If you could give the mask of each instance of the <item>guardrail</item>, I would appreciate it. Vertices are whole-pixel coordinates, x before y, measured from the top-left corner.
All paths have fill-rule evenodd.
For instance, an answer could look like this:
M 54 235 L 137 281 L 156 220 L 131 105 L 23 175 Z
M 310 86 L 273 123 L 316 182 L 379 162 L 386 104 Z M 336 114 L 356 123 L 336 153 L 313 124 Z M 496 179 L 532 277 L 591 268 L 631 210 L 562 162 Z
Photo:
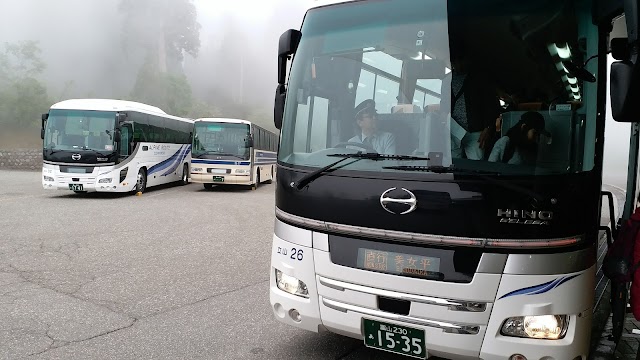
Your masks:
M 6 150 L 0 149 L 0 169 L 34 170 L 38 170 L 42 169 L 42 149 L 8 149 Z

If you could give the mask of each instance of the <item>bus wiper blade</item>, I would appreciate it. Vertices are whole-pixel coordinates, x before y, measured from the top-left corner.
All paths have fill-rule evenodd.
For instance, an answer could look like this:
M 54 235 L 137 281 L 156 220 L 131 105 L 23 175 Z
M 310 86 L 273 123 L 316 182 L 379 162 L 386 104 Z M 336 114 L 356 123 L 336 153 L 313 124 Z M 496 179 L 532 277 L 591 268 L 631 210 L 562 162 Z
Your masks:
M 322 173 L 329 170 L 339 164 L 349 159 L 356 159 L 356 161 L 365 158 L 358 155 L 363 155 L 361 152 L 353 154 L 342 154 L 328 155 L 331 156 L 341 156 L 342 158 L 326 166 L 308 174 L 304 176 L 299 180 L 290 184 L 290 186 L 299 190 L 300 190 L 313 181 L 322 175 Z
M 86 150 L 91 151 L 95 153 L 100 156 L 105 157 L 107 157 L 112 154 L 111 153 L 107 154 L 105 154 L 94 149 L 89 149 L 91 148 L 84 147 L 83 150 Z
M 428 160 L 430 158 L 401 155 L 391 155 L 375 153 L 367 153 L 360 152 L 356 153 L 332 154 L 326 156 L 335 157 L 341 157 L 341 159 L 315 171 L 306 175 L 296 182 L 292 182 L 290 186 L 300 190 L 329 170 L 335 170 L 335 166 L 349 159 L 356 159 L 356 161 L 364 159 L 375 160 L 393 159 L 398 160 Z
M 347 157 L 364 159 L 377 160 L 384 160 L 388 159 L 393 160 L 430 160 L 430 158 L 426 157 L 411 156 L 405 155 L 396 155 L 373 153 L 356 153 L 354 154 L 331 154 L 326 156 L 335 157 Z
M 420 171 L 438 173 L 466 174 L 475 175 L 481 174 L 484 175 L 500 175 L 500 173 L 496 172 L 477 170 L 458 169 L 453 166 L 440 166 L 436 165 L 428 166 L 407 166 L 404 165 L 400 166 L 393 166 L 383 167 L 383 169 L 388 169 L 406 171 Z
M 513 184 L 506 180 L 493 178 L 487 175 L 501 175 L 501 173 L 488 171 L 460 169 L 456 168 L 453 166 L 398 166 L 382 167 L 385 169 L 390 169 L 406 171 L 421 171 L 437 173 L 445 173 L 475 176 L 487 182 L 531 197 L 535 204 L 543 204 L 545 197 L 536 192 L 525 187 Z

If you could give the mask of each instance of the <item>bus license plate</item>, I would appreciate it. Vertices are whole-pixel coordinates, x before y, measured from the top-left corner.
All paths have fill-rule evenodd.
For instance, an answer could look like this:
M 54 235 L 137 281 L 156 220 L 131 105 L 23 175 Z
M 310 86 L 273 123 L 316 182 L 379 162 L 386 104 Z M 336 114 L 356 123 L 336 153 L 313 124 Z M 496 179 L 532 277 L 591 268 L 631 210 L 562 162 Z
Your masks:
M 224 177 L 222 176 L 213 176 L 213 181 L 216 182 L 224 182 Z
M 395 353 L 416 358 L 425 359 L 427 355 L 425 344 L 425 334 L 424 330 L 366 319 L 363 319 L 364 342 L 365 346 L 376 349 Z
M 69 184 L 69 190 L 76 191 L 83 191 L 83 184 Z

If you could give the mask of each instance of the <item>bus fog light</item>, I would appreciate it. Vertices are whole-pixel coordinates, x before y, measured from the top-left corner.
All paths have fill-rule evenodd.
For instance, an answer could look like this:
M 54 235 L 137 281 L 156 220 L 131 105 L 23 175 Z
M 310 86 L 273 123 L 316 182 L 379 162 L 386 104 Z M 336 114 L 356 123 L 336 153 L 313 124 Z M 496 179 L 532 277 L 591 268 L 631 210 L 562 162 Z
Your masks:
M 508 359 L 511 360 L 527 360 L 527 358 L 523 355 L 519 354 L 515 354 L 513 355 Z
M 308 297 L 308 291 L 307 287 L 305 283 L 292 276 L 287 275 L 280 271 L 276 269 L 276 279 L 277 287 L 281 290 L 291 294 L 303 297 Z
M 112 182 L 112 178 L 102 178 L 104 179 L 100 179 L 99 182 L 101 184 L 110 183 Z
M 44 180 L 49 182 L 53 182 L 54 180 L 55 179 L 49 176 L 44 176 Z
M 301 322 L 301 315 L 297 309 L 292 309 L 289 311 L 289 315 L 293 321 L 294 320 L 296 322 Z
M 544 315 L 542 316 L 529 316 L 508 318 L 504 323 L 501 330 L 502 335 L 509 336 L 542 339 L 550 339 L 552 340 L 561 339 L 565 336 L 568 325 L 568 315 Z
M 195 173 L 196 172 L 202 172 L 203 170 L 203 168 L 193 167 L 191 170 L 191 172 Z
M 246 169 L 247 170 L 243 169 L 237 169 L 236 168 L 235 173 L 240 174 L 249 174 L 250 172 L 250 170 Z

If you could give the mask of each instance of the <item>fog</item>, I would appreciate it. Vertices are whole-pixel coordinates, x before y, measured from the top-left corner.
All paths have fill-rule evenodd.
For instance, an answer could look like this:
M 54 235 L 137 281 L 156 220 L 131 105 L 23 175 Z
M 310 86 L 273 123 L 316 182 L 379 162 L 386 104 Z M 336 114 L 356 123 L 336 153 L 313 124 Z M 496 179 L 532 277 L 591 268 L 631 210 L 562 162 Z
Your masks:
M 35 40 L 40 51 L 39 56 L 46 66 L 42 72 L 32 76 L 46 87 L 47 101 L 31 105 L 38 109 L 28 116 L 33 119 L 27 127 L 31 130 L 38 125 L 39 113 L 45 112 L 51 104 L 64 99 L 90 97 L 128 99 L 152 103 L 170 113 L 189 117 L 212 116 L 247 117 L 274 131 L 272 119 L 273 95 L 276 84 L 277 45 L 280 34 L 289 28 L 299 28 L 306 9 L 314 2 L 310 0 L 263 0 L 259 2 L 247 0 L 225 1 L 217 0 L 0 0 L 0 12 L 3 16 L 0 25 L 0 46 Z M 159 87 L 157 78 L 143 78 L 141 69 L 160 70 L 176 77 L 169 80 L 177 87 L 176 94 L 185 97 L 180 108 L 167 108 L 161 99 L 157 101 L 154 92 Z M 195 6 L 199 27 L 195 29 L 184 20 L 190 3 Z M 155 49 L 162 28 L 169 44 L 172 33 L 181 48 L 173 49 L 167 44 Z M 191 37 L 183 31 L 186 26 L 193 32 L 192 43 L 183 43 Z M 0 117 L 0 124 L 18 120 Z M 19 131 L 23 126 L 13 126 L 12 131 Z M 6 132 L 0 139 L 7 145 Z M 15 68 L 19 68 L 21 59 L 17 59 Z
M 185 8 L 161 10 L 162 4 L 189 4 L 190 0 L 0 0 L 0 44 L 36 41 L 41 52 L 39 56 L 46 66 L 42 72 L 33 76 L 44 85 L 47 94 L 34 94 L 35 101 L 24 95 L 24 104 L 19 97 L 1 111 L 0 122 L 5 128 L 0 134 L 0 146 L 28 145 L 39 146 L 38 116 L 53 103 L 67 98 L 90 97 L 154 100 L 153 93 L 158 87 L 158 79 L 137 79 L 147 63 L 161 64 L 162 70 L 186 78 L 186 84 L 178 83 L 177 95 L 185 96 L 185 106 L 174 110 L 184 112 L 178 115 L 245 117 L 273 130 L 272 119 L 273 94 L 276 84 L 277 45 L 280 34 L 288 28 L 299 28 L 307 7 L 320 3 L 313 0 L 234 0 L 193 0 L 199 26 L 196 30 L 197 49 L 182 49 L 178 55 L 164 48 L 165 56 L 158 61 L 155 36 L 161 27 L 163 19 L 169 19 L 163 26 L 180 25 L 179 15 Z M 605 148 L 605 182 L 625 187 L 630 125 L 615 123 L 610 117 L 607 121 Z M 6 115 L 15 109 L 27 109 L 28 114 Z M 123 4 L 129 4 L 130 12 L 123 11 Z M 17 122 L 19 115 L 28 118 L 21 123 Z M 21 69 L 23 64 L 17 63 L 13 69 Z M 28 135 L 17 136 L 21 130 Z M 10 89 L 8 95 L 18 92 Z

